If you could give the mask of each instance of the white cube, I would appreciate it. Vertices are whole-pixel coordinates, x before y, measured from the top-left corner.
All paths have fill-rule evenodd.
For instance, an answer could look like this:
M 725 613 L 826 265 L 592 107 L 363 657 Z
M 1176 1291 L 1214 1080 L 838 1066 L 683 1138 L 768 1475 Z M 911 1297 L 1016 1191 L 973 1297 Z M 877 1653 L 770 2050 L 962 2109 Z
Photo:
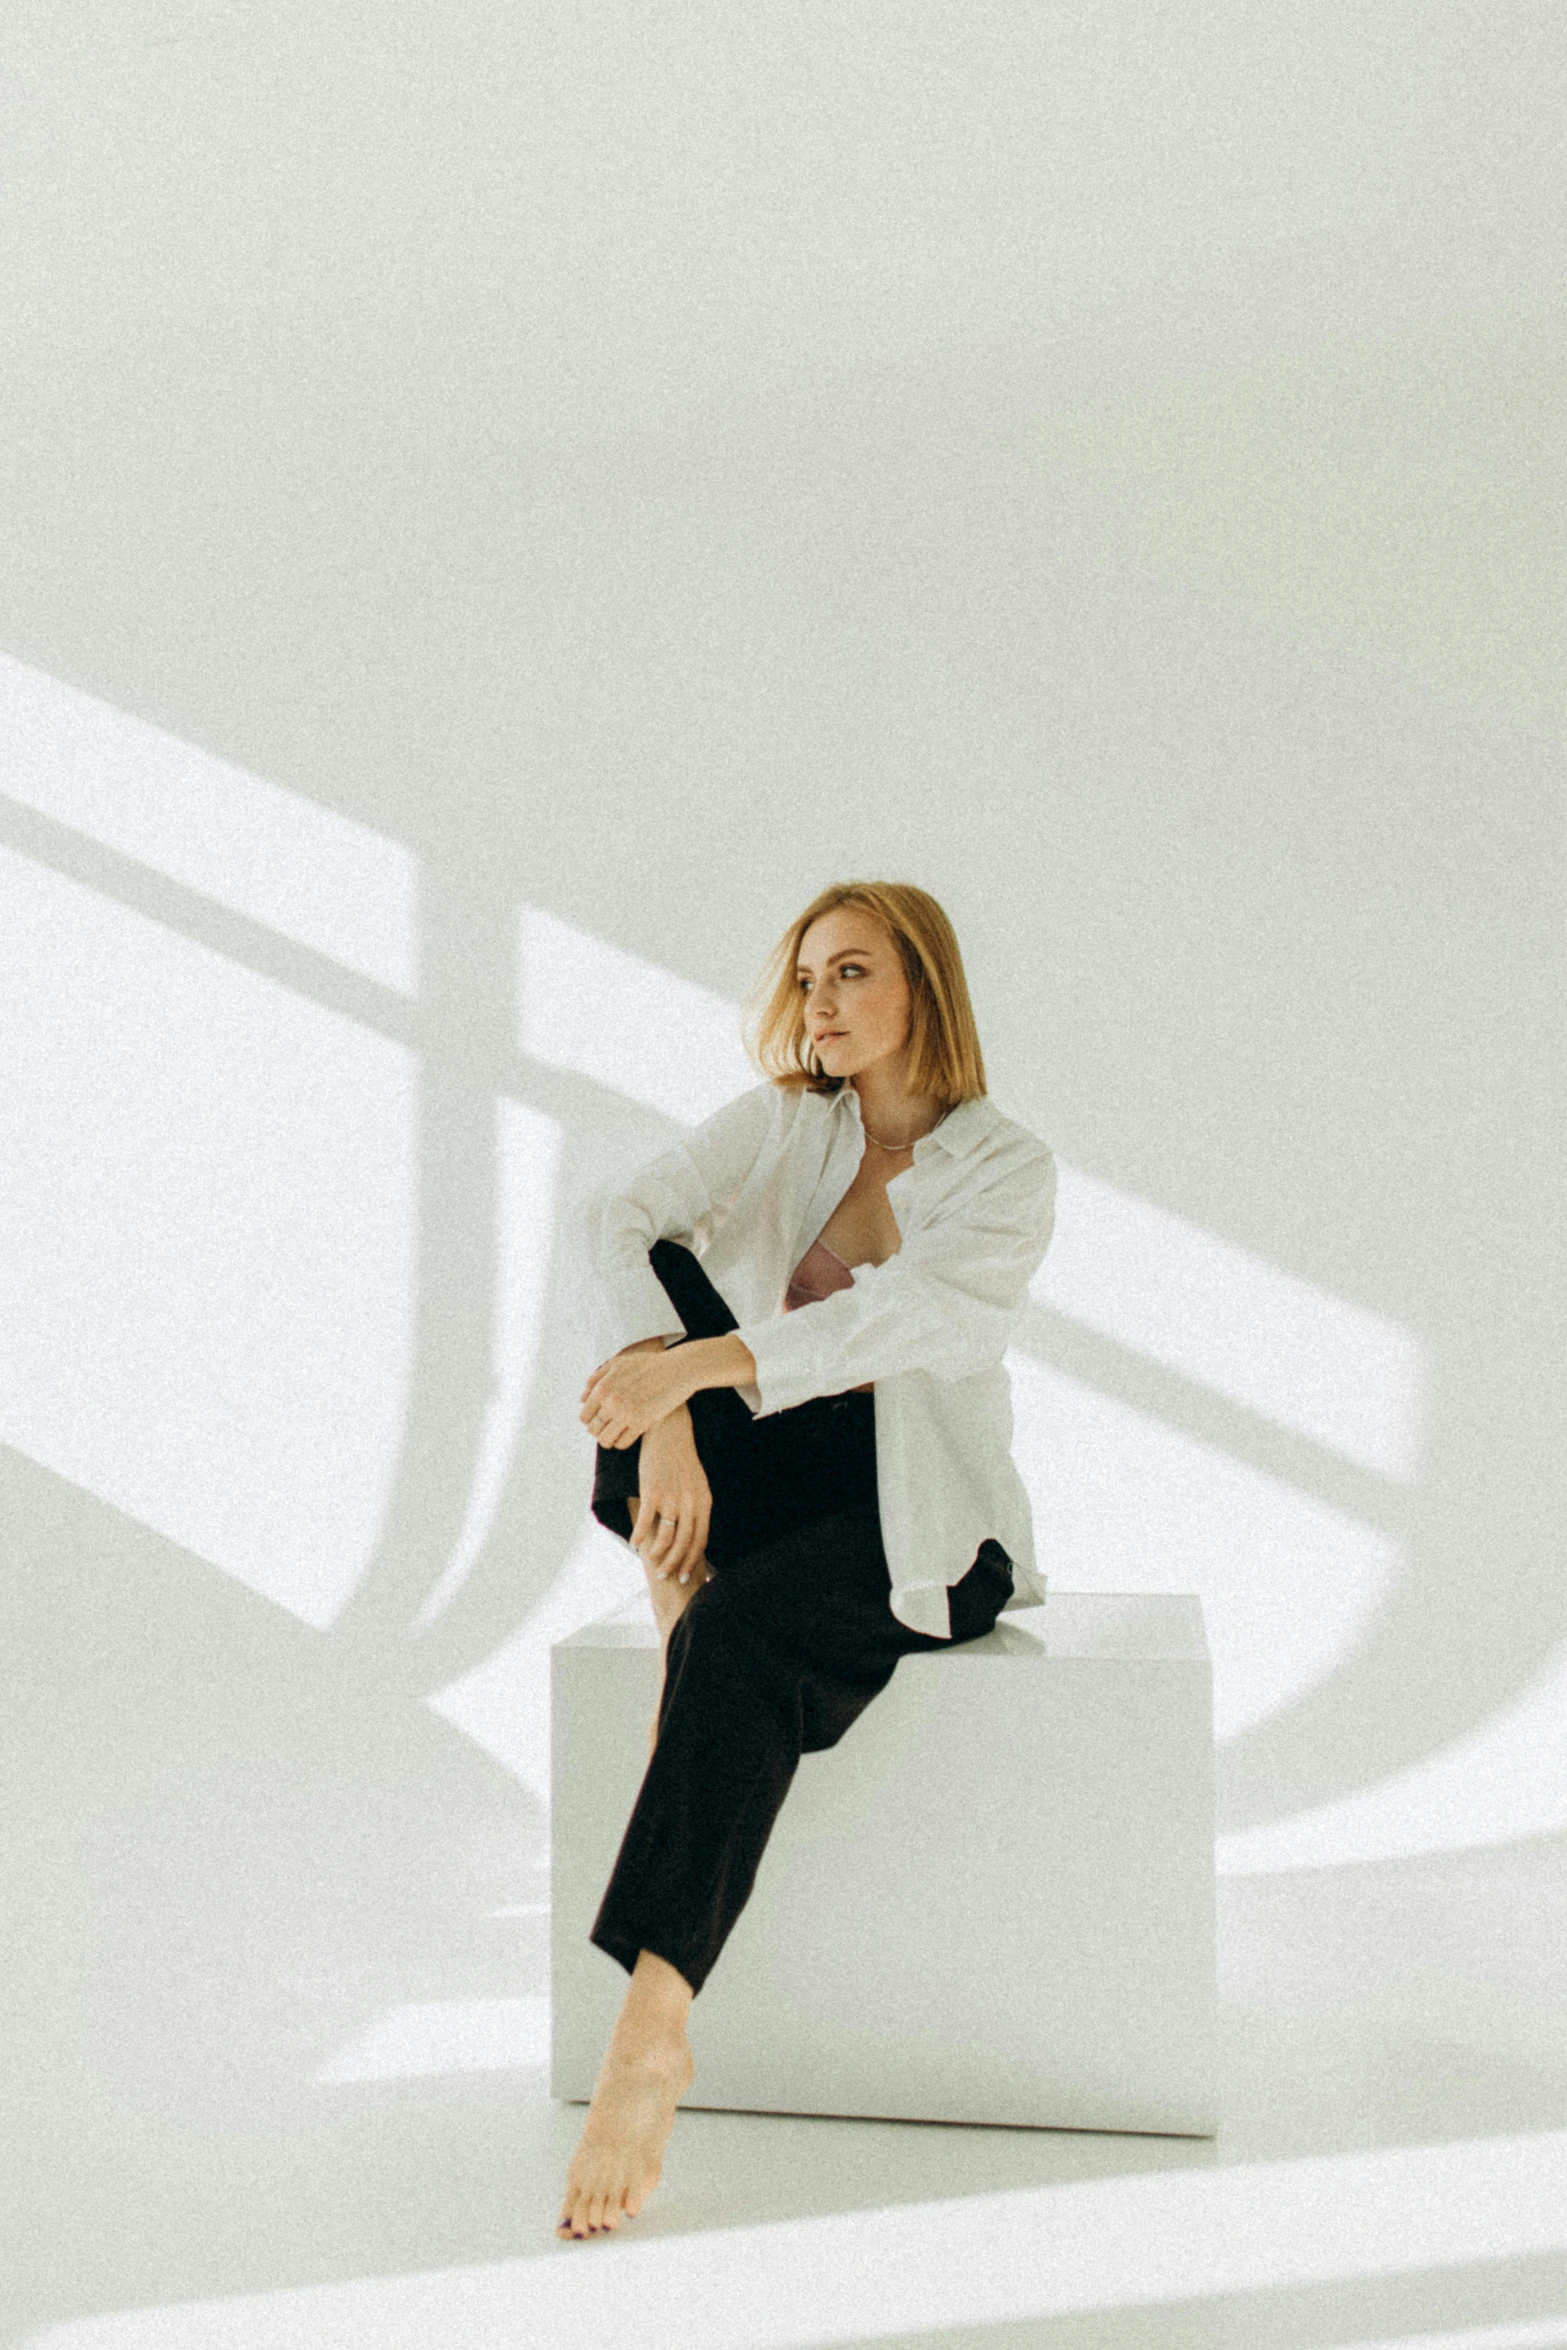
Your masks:
M 909 1657 L 835 1748 L 804 1756 L 763 1857 L 752 1896 L 690 2014 L 696 2078 L 686 2104 L 733 2109 L 1199 2135 L 1216 2132 L 1216 1957 L 1211 1666 L 1196 1597 L 1052 1594 L 1044 1606 L 1010 1613 L 981 1641 Z M 578 1632 L 552 1649 L 553 2094 L 588 2098 L 629 1977 L 587 1938 L 644 1770 L 659 1658 L 651 1613 L 641 1601 Z

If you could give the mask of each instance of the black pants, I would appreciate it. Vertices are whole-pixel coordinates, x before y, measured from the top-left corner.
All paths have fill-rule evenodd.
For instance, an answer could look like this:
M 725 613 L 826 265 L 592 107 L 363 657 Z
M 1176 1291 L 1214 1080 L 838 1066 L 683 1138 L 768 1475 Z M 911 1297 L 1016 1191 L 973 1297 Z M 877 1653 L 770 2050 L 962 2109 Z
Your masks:
M 713 1577 L 697 1591 L 670 1634 L 657 1742 L 589 1938 L 630 1971 L 644 1948 L 666 1959 L 699 1992 L 750 1893 L 763 1850 L 802 1753 L 831 1747 L 890 1680 L 900 1656 L 976 1638 L 989 1630 L 1013 1589 L 1011 1563 L 1001 1545 L 988 1540 L 949 1596 L 952 1642 L 910 1630 L 893 1615 L 877 1503 L 873 1395 L 851 1391 L 756 1419 L 733 1389 L 705 1389 L 690 1399 L 696 1445 L 713 1497 L 706 1554 Z M 690 1338 L 717 1336 L 738 1325 L 690 1250 L 660 1239 L 649 1258 Z M 638 1491 L 640 1440 L 623 1449 L 598 1448 L 592 1507 L 596 1519 L 625 1538 L 633 1530 L 627 1496 Z

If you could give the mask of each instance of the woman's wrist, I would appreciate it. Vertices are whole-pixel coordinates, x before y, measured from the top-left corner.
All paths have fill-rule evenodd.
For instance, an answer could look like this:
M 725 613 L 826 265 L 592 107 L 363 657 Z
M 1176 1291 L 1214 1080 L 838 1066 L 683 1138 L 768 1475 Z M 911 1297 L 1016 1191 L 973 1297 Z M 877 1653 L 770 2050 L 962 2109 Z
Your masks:
M 695 1445 L 694 1425 L 688 1404 L 681 1401 L 661 1417 L 650 1424 L 643 1438 L 644 1443 L 654 1439 L 665 1439 Z

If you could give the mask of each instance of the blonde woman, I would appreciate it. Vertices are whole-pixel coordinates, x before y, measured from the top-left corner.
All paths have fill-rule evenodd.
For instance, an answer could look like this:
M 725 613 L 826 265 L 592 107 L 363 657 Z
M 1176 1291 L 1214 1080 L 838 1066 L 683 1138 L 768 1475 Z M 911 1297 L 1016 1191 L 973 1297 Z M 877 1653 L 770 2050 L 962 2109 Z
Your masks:
M 694 2077 L 686 2017 L 744 1903 L 801 1754 L 833 1746 L 908 1654 L 981 1637 L 1004 1607 L 1038 1602 L 1028 1500 L 1010 1456 L 1010 1386 L 1002 1355 L 1053 1228 L 1055 1166 L 1047 1146 L 991 1106 L 957 938 L 935 898 L 911 884 L 845 882 L 822 891 L 781 938 L 761 979 L 751 1053 L 767 1076 L 626 1182 L 586 1203 L 577 1226 L 583 1309 L 597 1362 L 579 1414 L 598 1442 L 592 1512 L 636 1550 L 648 1576 L 665 1665 L 649 1764 L 590 1938 L 631 1977 L 569 2173 L 557 2232 L 573 2238 L 615 2229 L 657 2183 L 676 2108 Z

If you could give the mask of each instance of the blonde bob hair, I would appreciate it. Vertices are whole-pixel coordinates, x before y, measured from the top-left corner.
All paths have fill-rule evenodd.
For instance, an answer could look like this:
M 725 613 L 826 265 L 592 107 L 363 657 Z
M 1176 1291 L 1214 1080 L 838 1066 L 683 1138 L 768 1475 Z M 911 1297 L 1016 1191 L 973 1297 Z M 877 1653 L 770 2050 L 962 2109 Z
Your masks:
M 749 1054 L 765 1076 L 781 1087 L 832 1093 L 841 1081 L 825 1073 L 809 1039 L 796 965 L 805 934 L 818 918 L 841 907 L 860 908 L 880 921 L 897 945 L 911 996 L 908 1081 L 911 1090 L 938 1099 L 946 1109 L 988 1091 L 974 1014 L 955 931 L 944 909 L 930 893 L 910 883 L 849 881 L 825 887 L 786 930 L 772 951 L 748 1000 L 743 1029 Z

